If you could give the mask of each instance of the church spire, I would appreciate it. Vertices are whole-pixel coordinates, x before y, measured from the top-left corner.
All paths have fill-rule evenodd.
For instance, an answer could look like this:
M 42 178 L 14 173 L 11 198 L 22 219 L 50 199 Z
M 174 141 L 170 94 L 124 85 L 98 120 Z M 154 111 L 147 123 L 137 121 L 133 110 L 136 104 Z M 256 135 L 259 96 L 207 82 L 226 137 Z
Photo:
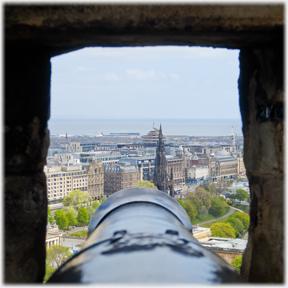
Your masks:
M 162 128 L 161 124 L 160 123 L 159 137 L 157 145 L 156 153 L 155 166 L 153 181 L 154 185 L 160 190 L 167 192 L 168 188 L 168 176 L 166 170 L 167 172 L 167 161 L 165 155 L 165 151 L 163 139 Z

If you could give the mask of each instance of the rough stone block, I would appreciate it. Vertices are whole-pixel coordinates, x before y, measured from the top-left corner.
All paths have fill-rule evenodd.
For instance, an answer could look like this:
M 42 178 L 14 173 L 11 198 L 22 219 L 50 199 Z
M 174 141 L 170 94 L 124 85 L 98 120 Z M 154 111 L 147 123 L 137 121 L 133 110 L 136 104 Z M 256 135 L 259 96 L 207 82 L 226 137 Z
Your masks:
M 47 202 L 46 179 L 44 173 L 38 173 L 25 176 L 6 176 L 5 183 L 5 273 L 4 281 L 7 283 L 17 283 L 42 282 L 45 272 L 45 259 L 46 255 L 45 244 L 47 217 Z

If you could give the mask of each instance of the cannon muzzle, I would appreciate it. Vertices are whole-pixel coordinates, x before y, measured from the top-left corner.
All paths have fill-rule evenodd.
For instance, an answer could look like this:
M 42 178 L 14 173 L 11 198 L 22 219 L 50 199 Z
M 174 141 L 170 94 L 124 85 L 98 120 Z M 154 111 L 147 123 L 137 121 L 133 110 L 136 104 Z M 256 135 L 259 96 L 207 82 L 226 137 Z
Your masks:
M 90 222 L 88 230 L 88 238 L 82 250 L 59 268 L 50 278 L 47 283 L 116 284 L 198 284 L 243 283 L 244 279 L 238 274 L 234 268 L 217 255 L 203 246 L 193 237 L 191 223 L 187 214 L 180 204 L 163 191 L 143 187 L 126 189 L 115 193 L 102 203 L 95 212 Z

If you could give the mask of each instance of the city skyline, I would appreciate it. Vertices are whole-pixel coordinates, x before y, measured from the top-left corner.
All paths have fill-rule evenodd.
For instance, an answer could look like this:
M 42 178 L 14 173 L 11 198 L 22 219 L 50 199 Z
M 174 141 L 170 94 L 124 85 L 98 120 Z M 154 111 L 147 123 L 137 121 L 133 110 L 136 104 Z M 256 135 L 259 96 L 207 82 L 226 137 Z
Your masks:
M 239 50 L 235 50 L 180 46 L 158 46 L 154 47 L 86 48 L 61 55 L 52 58 L 51 95 L 51 119 L 164 119 L 239 119 L 240 115 L 238 102 Z

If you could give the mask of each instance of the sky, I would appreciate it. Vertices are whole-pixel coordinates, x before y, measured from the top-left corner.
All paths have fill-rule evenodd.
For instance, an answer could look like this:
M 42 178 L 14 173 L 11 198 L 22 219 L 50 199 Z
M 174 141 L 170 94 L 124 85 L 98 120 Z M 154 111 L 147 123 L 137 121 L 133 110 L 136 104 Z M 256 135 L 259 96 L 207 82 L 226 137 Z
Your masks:
M 240 119 L 238 88 L 239 68 L 239 50 L 223 49 L 218 48 L 178 46 L 157 46 L 155 47 L 86 48 L 51 58 L 52 69 L 51 88 L 51 120 L 62 119 L 211 119 Z

